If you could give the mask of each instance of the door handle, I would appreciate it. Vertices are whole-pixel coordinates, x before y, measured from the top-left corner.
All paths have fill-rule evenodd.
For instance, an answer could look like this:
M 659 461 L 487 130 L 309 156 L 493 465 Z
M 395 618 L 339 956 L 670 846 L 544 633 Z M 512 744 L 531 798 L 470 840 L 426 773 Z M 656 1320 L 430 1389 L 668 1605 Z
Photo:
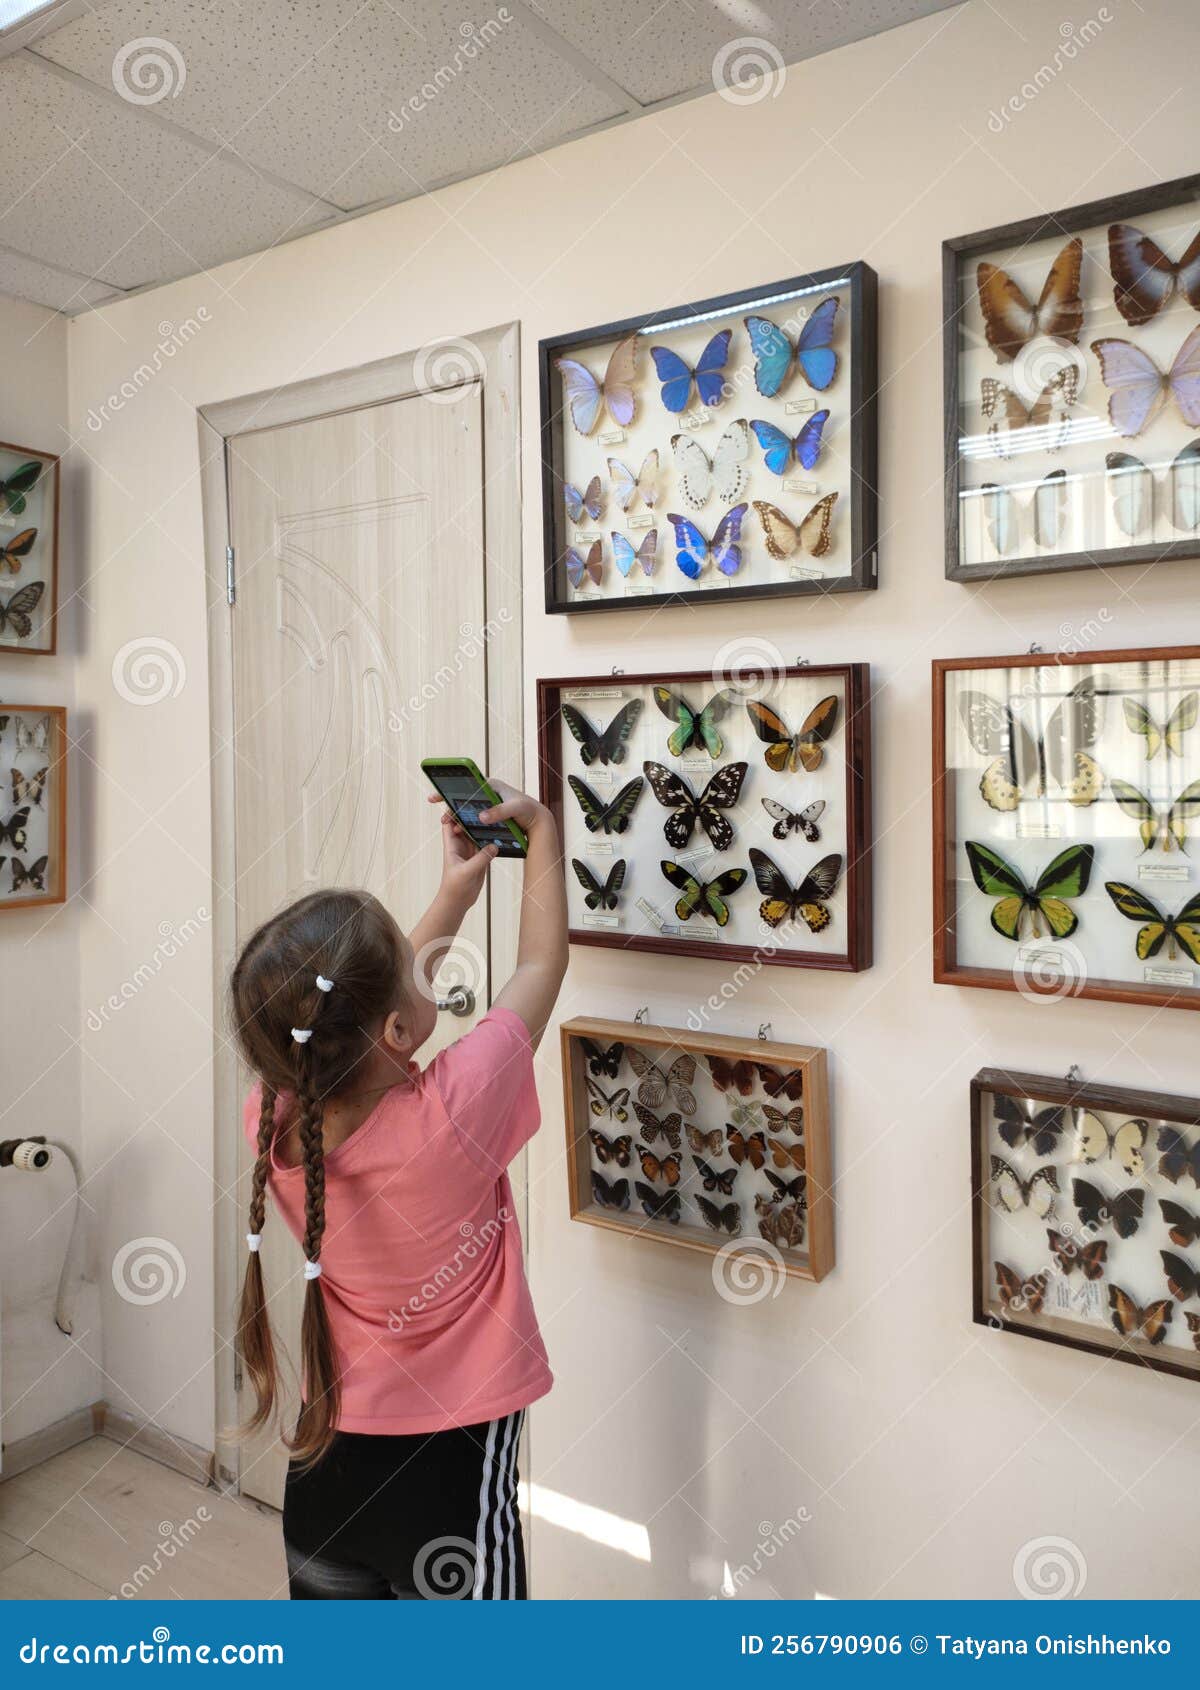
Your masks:
M 457 986 L 450 990 L 447 996 L 437 999 L 436 1007 L 440 1011 L 447 1011 L 458 1018 L 465 1018 L 473 1014 L 476 1006 L 475 994 L 469 987 Z

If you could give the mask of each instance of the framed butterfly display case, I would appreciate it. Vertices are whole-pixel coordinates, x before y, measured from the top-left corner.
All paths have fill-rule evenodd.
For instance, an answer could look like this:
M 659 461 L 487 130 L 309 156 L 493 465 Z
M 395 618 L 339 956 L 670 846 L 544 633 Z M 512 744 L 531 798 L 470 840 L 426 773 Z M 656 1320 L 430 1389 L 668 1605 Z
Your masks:
M 1163 649 L 938 661 L 933 666 L 934 722 L 935 981 L 1019 990 L 1027 995 L 1076 996 L 1196 1009 L 1200 1001 L 1200 648 Z
M 876 277 L 863 262 L 540 342 L 546 610 L 572 612 L 874 588 L 876 584 Z
M 58 455 L 0 442 L 0 651 L 47 655 L 55 653 L 57 640 L 59 469 Z
M 544 679 L 537 684 L 541 797 L 556 815 L 564 845 L 572 943 L 851 971 L 871 965 L 870 780 L 869 666 L 852 664 L 788 668 L 753 681 L 721 671 Z
M 738 1240 L 799 1277 L 820 1281 L 834 1264 L 833 1201 L 826 1061 L 824 1049 L 613 1020 L 578 1018 L 561 1028 L 570 1211 L 573 1220 L 712 1254 Z
M 63 902 L 66 896 L 66 711 L 64 707 L 0 705 L 0 911 Z
M 978 1073 L 971 1084 L 974 1295 L 975 1322 L 1200 1379 L 1200 1100 L 990 1069 Z
M 943 249 L 947 576 L 962 581 L 1200 556 L 1200 178 L 1195 176 L 946 242 Z

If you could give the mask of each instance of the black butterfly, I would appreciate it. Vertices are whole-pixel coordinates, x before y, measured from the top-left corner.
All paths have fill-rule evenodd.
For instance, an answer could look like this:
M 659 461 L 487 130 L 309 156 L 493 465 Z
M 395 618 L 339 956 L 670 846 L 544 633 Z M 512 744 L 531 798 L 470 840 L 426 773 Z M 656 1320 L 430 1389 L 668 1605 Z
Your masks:
M 1174 1128 L 1163 1126 L 1158 1130 L 1157 1147 L 1161 1154 L 1158 1165 L 1158 1173 L 1174 1184 L 1189 1176 L 1200 1187 L 1200 1137 L 1190 1148 L 1182 1134 Z
M 792 811 L 784 804 L 770 798 L 762 797 L 762 806 L 773 819 L 772 836 L 779 840 L 786 840 L 791 832 L 800 832 L 808 843 L 816 843 L 820 837 L 820 831 L 816 824 L 826 807 L 826 800 L 816 800 L 797 813 Z
M 609 1139 L 606 1135 L 595 1129 L 590 1129 L 588 1135 L 597 1159 L 603 1167 L 611 1160 L 617 1167 L 624 1168 L 630 1165 L 632 1150 L 632 1136 L 628 1134 Z
M 697 1195 L 696 1202 L 705 1221 L 715 1231 L 725 1230 L 732 1236 L 738 1232 L 741 1224 L 741 1212 L 738 1202 L 731 1202 L 719 1207 L 705 1197 Z
M 590 1107 L 591 1113 L 599 1118 L 606 1115 L 624 1125 L 628 1120 L 628 1110 L 626 1106 L 629 1100 L 630 1093 L 627 1087 L 620 1088 L 610 1096 L 605 1093 L 595 1080 L 585 1076 L 585 1084 L 591 1096 Z
M 628 827 L 630 817 L 643 789 L 644 781 L 640 776 L 623 787 L 612 801 L 606 805 L 580 778 L 573 775 L 568 777 L 568 783 L 575 795 L 583 812 L 586 827 L 591 832 L 624 833 Z
M 669 860 L 662 860 L 660 865 L 663 875 L 680 894 L 674 905 L 676 917 L 681 921 L 689 920 L 695 914 L 714 920 L 722 928 L 729 923 L 731 913 L 728 906 L 728 900 L 731 894 L 743 885 L 747 877 L 747 870 L 743 868 L 729 869 L 704 883 L 681 865 Z
M 586 1056 L 591 1074 L 596 1077 L 604 1075 L 615 1080 L 619 1073 L 625 1048 L 623 1043 L 617 1042 L 604 1049 L 588 1039 L 584 1038 L 581 1042 Z
M 1083 1225 L 1091 1231 L 1097 1231 L 1106 1224 L 1111 1224 L 1121 1239 L 1130 1237 L 1137 1231 L 1142 1218 L 1145 1193 L 1142 1189 L 1131 1188 L 1123 1192 L 1106 1195 L 1087 1181 L 1075 1179 L 1072 1186 L 1073 1199 Z
M 31 804 L 41 806 L 49 773 L 49 766 L 46 765 L 31 775 L 25 775 L 15 768 L 11 770 L 13 802 L 19 804 L 26 800 Z
M 618 895 L 623 885 L 627 867 L 626 859 L 619 859 L 612 866 L 604 883 L 600 883 L 587 865 L 578 859 L 572 859 L 572 867 L 577 879 L 585 891 L 584 901 L 587 908 L 593 911 L 599 909 L 616 910 L 619 900 Z
M 26 826 L 30 813 L 30 806 L 25 806 L 13 813 L 7 823 L 0 822 L 0 844 L 9 843 L 17 850 L 24 850 L 26 843 Z
M 1193 1297 L 1200 1296 L 1200 1269 L 1195 1268 L 1183 1258 L 1169 1251 L 1163 1250 L 1160 1254 L 1167 1280 L 1168 1288 L 1177 1301 L 1184 1302 Z
M 1170 1241 L 1182 1247 L 1187 1247 L 1200 1240 L 1200 1218 L 1182 1206 L 1171 1201 L 1160 1199 L 1159 1204 L 1163 1220 L 1168 1225 Z
M 623 763 L 627 754 L 627 743 L 643 708 L 644 700 L 636 698 L 623 705 L 605 729 L 597 730 L 577 708 L 567 702 L 562 705 L 562 714 L 572 735 L 581 747 L 581 760 L 586 768 L 597 762 L 603 765 Z
M 626 1211 L 630 1208 L 629 1180 L 625 1178 L 614 1180 L 611 1184 L 595 1171 L 591 1174 L 593 1196 L 601 1206 Z
M 16 591 L 6 603 L 0 601 L 0 635 L 10 624 L 20 639 L 28 638 L 32 630 L 32 613 L 36 608 L 43 594 L 45 586 L 44 582 L 30 582 Z
M 12 892 L 19 891 L 24 884 L 31 884 L 38 892 L 45 891 L 45 872 L 48 860 L 47 856 L 43 856 L 31 864 L 26 868 L 15 855 L 12 859 Z
M 770 1169 L 764 1168 L 764 1172 L 776 1195 L 776 1200 L 787 1198 L 803 1202 L 805 1201 L 806 1175 L 802 1173 L 790 1179 L 785 1179 L 775 1173 Z
M 821 859 L 794 889 L 772 858 L 753 846 L 748 853 L 759 890 L 765 894 L 759 909 L 760 918 L 772 928 L 800 916 L 813 934 L 822 930 L 832 922 L 832 914 L 825 900 L 831 898 L 840 878 L 843 859 L 840 854 L 831 854 Z
M 641 1202 L 645 1214 L 653 1219 L 663 1219 L 676 1226 L 679 1222 L 681 1215 L 681 1203 L 678 1191 L 670 1190 L 661 1196 L 649 1186 L 640 1181 L 635 1181 L 635 1191 Z
M 1067 1110 L 1061 1106 L 1038 1107 L 1008 1096 L 999 1095 L 994 1098 L 994 1107 L 999 1135 L 1011 1148 L 1019 1148 L 1023 1142 L 1031 1144 L 1036 1155 L 1043 1158 L 1051 1156 L 1055 1151 L 1067 1121 Z
M 705 1190 L 710 1192 L 716 1190 L 727 1196 L 732 1194 L 738 1171 L 737 1167 L 725 1170 L 717 1170 L 701 1157 L 693 1155 L 693 1160 L 700 1174 Z
M 26 509 L 26 495 L 33 489 L 41 474 L 43 466 L 41 462 L 29 461 L 15 469 L 7 478 L 0 480 L 0 496 L 8 512 L 15 516 L 20 514 Z
M 684 777 L 653 761 L 646 761 L 643 766 L 644 773 L 659 803 L 673 810 L 664 823 L 664 836 L 673 847 L 680 849 L 687 845 L 697 824 L 703 828 L 716 851 L 728 849 L 734 837 L 732 822 L 722 812 L 732 808 L 737 804 L 748 767 L 746 762 L 734 762 L 717 769 L 698 797 Z

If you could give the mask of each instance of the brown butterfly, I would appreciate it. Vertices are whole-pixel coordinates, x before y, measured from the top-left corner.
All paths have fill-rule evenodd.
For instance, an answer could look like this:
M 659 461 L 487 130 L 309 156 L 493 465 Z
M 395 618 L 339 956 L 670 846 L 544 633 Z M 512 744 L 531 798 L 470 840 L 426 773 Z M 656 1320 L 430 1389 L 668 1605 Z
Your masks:
M 1097 1240 L 1081 1246 L 1077 1241 L 1049 1228 L 1046 1234 L 1051 1251 L 1058 1260 L 1060 1271 L 1068 1277 L 1078 1267 L 1084 1279 L 1091 1281 L 1103 1278 L 1108 1245 L 1107 1240 Z
M 1078 372 L 1073 364 L 1064 364 L 1045 384 L 1032 403 L 1027 406 L 1020 396 L 1000 381 L 990 377 L 981 380 L 980 395 L 983 416 L 990 421 L 988 435 L 994 455 L 1007 459 L 1019 450 L 1040 445 L 1050 452 L 1061 450 L 1066 438 L 1070 419 L 1067 412 L 1078 396 Z
M 724 1146 L 723 1134 L 719 1128 L 706 1132 L 688 1124 L 686 1131 L 688 1142 L 692 1150 L 700 1155 L 720 1155 Z
M 739 1168 L 720 1169 L 714 1168 L 702 1157 L 694 1156 L 693 1160 L 701 1178 L 705 1191 L 711 1192 L 715 1190 L 726 1196 L 732 1195 Z
M 1042 1311 L 1050 1271 L 1043 1270 L 1023 1280 L 1010 1267 L 996 1261 L 994 1268 L 1002 1307 L 1006 1313 L 1027 1313 L 1036 1315 Z
M 806 550 L 814 559 L 824 556 L 831 548 L 831 517 L 839 495 L 835 490 L 817 501 L 797 524 L 774 504 L 758 500 L 752 501 L 761 523 L 768 554 L 777 561 L 785 561 Z
M 788 1204 L 759 1217 L 758 1225 L 759 1234 L 769 1243 L 782 1248 L 797 1248 L 803 1241 L 805 1225 L 805 1214 L 800 1204 Z
M 25 775 L 14 767 L 11 772 L 13 800 L 14 804 L 26 803 L 40 806 L 45 791 L 49 770 L 48 764 L 31 775 Z
M 628 1167 L 631 1159 L 632 1135 L 622 1135 L 611 1140 L 598 1130 L 591 1129 L 588 1135 L 600 1165 L 606 1165 L 611 1160 L 620 1168 Z
M 1143 1336 L 1152 1346 L 1161 1343 L 1165 1338 L 1174 1305 L 1170 1298 L 1153 1302 L 1143 1308 L 1121 1288 L 1115 1285 L 1109 1285 L 1112 1326 L 1123 1336 Z
M 768 1141 L 774 1164 L 778 1168 L 785 1168 L 789 1166 L 802 1171 L 806 1165 L 805 1145 L 801 1144 L 788 1145 L 771 1137 Z
M 740 1165 L 748 1161 L 754 1169 L 762 1169 L 766 1159 L 765 1135 L 761 1131 L 746 1135 L 736 1128 L 727 1124 L 726 1131 L 728 1143 L 728 1153 L 732 1160 Z
M 1000 362 L 1011 362 L 1033 340 L 1043 335 L 1076 342 L 1083 322 L 1083 304 L 1079 293 L 1083 243 L 1077 236 L 1066 243 L 1051 265 L 1036 306 L 1031 303 L 1022 288 L 1007 272 L 987 261 L 978 263 L 976 284 L 988 342 Z
M 815 772 L 824 760 L 824 743 L 831 737 L 837 722 L 839 703 L 837 695 L 830 695 L 819 702 L 805 719 L 799 731 L 793 735 L 778 713 L 770 705 L 757 701 L 748 701 L 746 707 L 754 732 L 767 746 L 763 761 L 777 774 L 786 771 L 797 773 L 801 768 L 810 773 Z
M 1124 319 L 1134 326 L 1144 326 L 1178 293 L 1200 311 L 1200 232 L 1193 238 L 1177 263 L 1171 261 L 1152 237 L 1128 224 L 1113 224 L 1108 230 L 1110 267 L 1114 282 L 1115 302 Z
M 1186 1316 L 1187 1325 L 1192 1337 L 1193 1344 L 1196 1349 L 1200 1351 L 1200 1314 L 1189 1312 Z
M 20 571 L 24 557 L 28 555 L 36 539 L 38 530 L 30 527 L 7 540 L 0 539 L 0 571 L 15 574 Z
M 661 1159 L 651 1152 L 646 1146 L 639 1144 L 637 1150 L 643 1172 L 647 1179 L 654 1181 L 663 1179 L 671 1188 L 679 1183 L 681 1167 L 681 1156 L 677 1153 Z
M 803 1070 L 796 1069 L 783 1073 L 778 1069 L 770 1065 L 759 1063 L 757 1068 L 765 1090 L 772 1099 L 783 1095 L 790 1101 L 794 1101 L 802 1097 L 803 1085 Z
M 748 1096 L 755 1086 L 755 1064 L 746 1060 L 729 1061 L 718 1055 L 708 1054 L 705 1059 L 710 1069 L 714 1088 L 723 1092 L 733 1087 L 742 1096 Z
M 661 1119 L 642 1104 L 634 1102 L 634 1110 L 642 1126 L 645 1138 L 653 1145 L 660 1136 L 673 1149 L 678 1149 L 681 1141 L 682 1116 L 677 1111 Z
M 785 1179 L 765 1167 L 763 1172 L 772 1188 L 772 1196 L 764 1201 L 775 1204 L 785 1199 L 797 1200 L 806 1206 L 806 1176 L 802 1173 L 790 1179 Z
M 790 1110 L 786 1112 L 770 1104 L 763 1104 L 763 1111 L 769 1128 L 776 1132 L 789 1131 L 798 1136 L 803 1132 L 804 1110 L 802 1104 L 798 1104 Z

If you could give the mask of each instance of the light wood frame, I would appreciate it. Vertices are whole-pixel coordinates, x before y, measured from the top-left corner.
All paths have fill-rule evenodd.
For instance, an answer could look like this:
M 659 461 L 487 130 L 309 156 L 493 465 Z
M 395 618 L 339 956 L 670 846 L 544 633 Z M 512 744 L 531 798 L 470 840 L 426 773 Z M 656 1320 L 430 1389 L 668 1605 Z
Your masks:
M 870 667 L 866 664 L 802 665 L 787 668 L 765 678 L 772 680 L 828 677 L 841 681 L 845 689 L 844 754 L 847 849 L 845 871 L 847 918 L 846 944 L 840 952 L 729 944 L 721 942 L 571 928 L 570 943 L 701 957 L 722 961 L 753 961 L 774 965 L 857 972 L 871 967 L 873 959 L 871 739 L 871 700 Z M 564 776 L 559 719 L 563 693 L 573 689 L 614 684 L 628 688 L 661 684 L 717 683 L 713 671 L 657 671 L 630 675 L 621 670 L 603 674 L 539 679 L 537 685 L 537 727 L 541 801 L 552 810 L 562 836 Z M 738 680 L 731 672 L 723 672 L 725 680 Z
M 0 898 L 0 915 L 17 910 L 63 904 L 67 897 L 67 823 L 68 801 L 67 776 L 67 710 L 64 706 L 0 703 L 0 714 L 48 718 L 50 723 L 50 745 L 46 755 L 48 772 L 44 801 L 48 818 L 48 853 L 52 872 L 45 893 L 34 892 L 25 896 Z
M 960 965 L 957 959 L 957 908 L 955 896 L 958 842 L 955 835 L 955 771 L 946 768 L 947 676 L 957 671 L 1043 667 L 1098 666 L 1121 663 L 1147 663 L 1200 660 L 1200 647 L 1165 647 L 1157 648 L 1060 653 L 1028 652 L 1012 656 L 935 659 L 932 665 L 932 743 L 934 967 L 934 983 L 1061 997 L 1062 986 L 1051 980 L 1040 982 L 1033 970 L 1024 973 L 1019 983 L 1012 970 Z M 1200 1010 L 1200 987 L 1169 989 L 1152 984 L 1089 978 L 1074 985 L 1072 997 Z
M 44 466 L 42 477 L 53 476 L 52 510 L 53 514 L 53 536 L 51 554 L 49 592 L 44 617 L 49 631 L 49 644 L 35 646 L 17 641 L 0 643 L 0 657 L 11 655 L 34 657 L 54 656 L 57 652 L 60 587 L 59 573 L 61 510 L 61 459 L 59 455 L 37 448 L 0 441 L 0 451 L 40 460 Z M 8 581 L 8 585 L 16 592 L 25 583 Z
M 691 1053 L 701 1060 L 696 1083 L 710 1083 L 702 1058 L 709 1054 L 802 1070 L 808 1215 L 803 1248 L 777 1252 L 787 1275 L 813 1281 L 824 1279 L 834 1266 L 834 1204 L 828 1081 L 825 1049 L 750 1037 L 735 1037 L 627 1021 L 581 1017 L 563 1023 L 560 1030 L 564 1099 L 569 1211 L 571 1219 L 625 1236 L 640 1238 L 714 1256 L 740 1240 L 681 1223 L 674 1225 L 644 1216 L 636 1199 L 627 1213 L 603 1208 L 592 1197 L 589 1130 L 597 1122 L 589 1110 L 586 1085 L 587 1061 L 582 1042 L 585 1038 L 605 1046 L 618 1042 L 646 1049 Z M 739 1236 L 742 1245 L 762 1244 L 756 1229 Z M 636 1156 L 627 1173 L 631 1183 L 640 1176 Z M 637 1126 L 629 1127 L 636 1140 Z
M 1194 1366 L 1170 1358 L 1140 1337 L 1121 1340 L 1114 1330 L 1112 1343 L 1101 1342 L 1084 1323 L 1044 1312 L 1036 1316 L 1006 1313 L 991 1291 L 991 1249 L 986 1251 L 990 1173 L 985 1160 L 987 1125 L 984 1114 L 986 1099 L 999 1095 L 1114 1114 L 1173 1122 L 1192 1136 L 1200 1127 L 1200 1099 L 988 1068 L 976 1073 L 970 1084 L 972 1199 L 972 1310 L 974 1323 L 1193 1380 L 1200 1379 L 1200 1353 Z
M 279 388 L 201 406 L 197 416 L 205 543 L 209 640 L 213 879 L 215 1112 L 214 1171 L 221 1198 L 214 1209 L 216 1371 L 217 1481 L 236 1490 L 240 1484 L 241 1449 L 228 1432 L 238 1421 L 238 1395 L 233 1359 L 234 1311 L 243 1256 L 244 1215 L 237 1200 L 241 1143 L 237 1058 L 226 1032 L 225 984 L 236 957 L 233 649 L 225 567 L 230 534 L 227 494 L 228 441 L 246 432 L 313 420 L 336 412 L 384 404 L 429 392 L 423 349 L 416 349 L 376 362 Z M 523 785 L 520 327 L 512 322 L 469 335 L 482 373 L 467 378 L 481 382 L 484 429 L 485 618 L 495 625 L 485 655 L 489 732 L 486 754 L 489 772 L 519 787 Z M 496 899 L 489 916 L 492 977 L 503 979 L 515 964 L 518 908 L 516 899 Z M 527 1207 L 523 1165 L 516 1163 L 511 1171 L 519 1210 Z

